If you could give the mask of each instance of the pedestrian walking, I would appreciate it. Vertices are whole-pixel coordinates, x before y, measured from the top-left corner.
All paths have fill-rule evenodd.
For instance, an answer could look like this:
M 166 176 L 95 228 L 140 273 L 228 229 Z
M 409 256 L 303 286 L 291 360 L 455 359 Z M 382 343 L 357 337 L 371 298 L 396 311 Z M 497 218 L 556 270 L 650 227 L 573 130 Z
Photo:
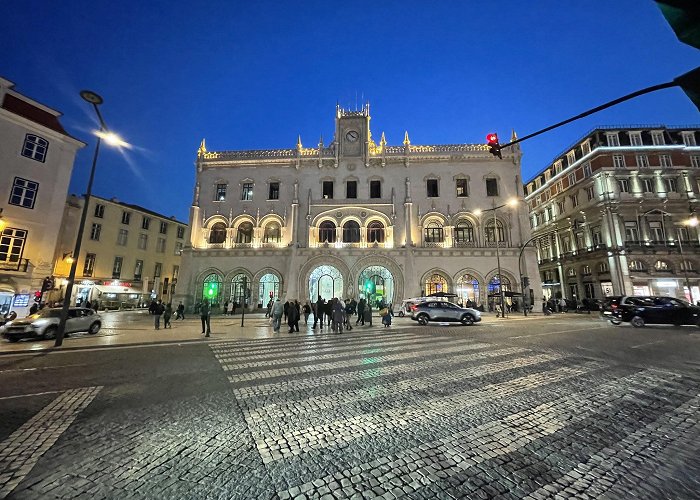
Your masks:
M 298 325 L 299 317 L 299 311 L 296 306 L 294 302 L 291 303 L 287 302 L 287 311 L 286 316 L 289 329 L 288 333 L 292 333 L 299 331 Z
M 200 317 L 202 325 L 202 334 L 205 334 L 205 337 L 210 337 L 210 315 L 211 309 L 209 303 L 205 298 L 202 303 L 200 307 Z
M 284 318 L 285 322 L 288 321 L 288 316 L 290 304 L 288 300 L 286 301 L 285 302 L 283 308 Z
M 351 318 L 353 311 L 353 307 L 352 302 L 346 299 L 345 304 L 345 327 L 347 331 L 352 330 L 352 322 Z
M 233 300 L 229 302 L 227 306 L 227 310 L 225 312 L 229 315 L 233 315 L 233 313 L 235 306 L 234 307 L 234 302 Z
M 566 301 L 563 297 L 559 300 L 559 304 L 560 312 L 563 313 L 567 312 L 567 305 Z
M 172 328 L 170 321 L 173 312 L 171 303 L 167 303 L 167 304 L 164 309 L 163 317 L 164 321 L 164 327 L 165 329 L 170 328 Z
M 273 300 L 271 297 L 267 305 L 266 318 L 270 318 L 271 316 L 271 311 L 273 304 Z
M 333 332 L 342 334 L 344 325 L 346 320 L 344 304 L 337 298 L 334 298 L 332 304 L 332 321 L 333 319 L 332 330 Z
M 358 304 L 357 305 L 357 309 L 358 317 L 356 321 L 356 327 L 359 323 L 360 324 L 364 325 L 364 320 L 365 322 L 364 315 L 366 303 L 365 298 L 361 298 Z
M 364 319 L 363 324 L 368 323 L 367 327 L 368 326 L 372 326 L 372 310 L 371 303 L 367 301 L 364 311 Z
M 182 302 L 180 302 L 176 310 L 176 320 L 179 319 L 183 320 L 185 319 L 184 314 L 184 306 Z
M 272 320 L 273 332 L 279 333 L 281 325 L 281 321 L 283 313 L 283 305 L 278 297 L 272 306 L 271 313 Z
M 388 307 L 384 307 L 386 308 L 381 309 L 379 313 L 381 318 L 382 323 L 384 327 L 390 327 L 392 319 L 390 312 Z
M 332 323 L 333 303 L 331 299 L 324 304 L 324 314 L 327 320 L 327 325 L 330 327 Z
M 323 325 L 324 317 L 323 318 L 324 310 L 324 303 L 322 298 L 319 294 L 316 304 L 316 313 L 314 317 L 314 321 L 313 328 L 316 329 L 317 321 L 320 322 L 320 328 L 323 329 Z
M 303 312 L 305 323 L 305 325 L 308 325 L 308 319 L 311 312 L 311 308 L 308 302 L 308 301 L 304 304 L 303 308 Z
M 161 316 L 164 312 L 165 308 L 161 300 L 158 300 L 155 304 L 153 308 L 154 322 L 155 330 L 160 330 L 160 322 Z

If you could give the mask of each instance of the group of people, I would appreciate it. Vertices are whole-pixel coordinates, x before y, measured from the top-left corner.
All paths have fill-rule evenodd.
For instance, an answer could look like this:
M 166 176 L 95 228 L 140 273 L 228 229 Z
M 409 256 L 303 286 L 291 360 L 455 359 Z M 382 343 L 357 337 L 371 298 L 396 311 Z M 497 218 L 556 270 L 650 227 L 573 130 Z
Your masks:
M 161 300 L 156 300 L 154 299 L 149 306 L 149 313 L 154 315 L 154 324 L 155 330 L 159 330 L 161 317 L 162 316 L 164 323 L 164 329 L 172 328 L 171 319 L 173 312 L 172 303 L 165 303 Z M 182 302 L 180 302 L 175 311 L 176 316 L 175 319 L 185 320 L 184 311 L 184 306 Z

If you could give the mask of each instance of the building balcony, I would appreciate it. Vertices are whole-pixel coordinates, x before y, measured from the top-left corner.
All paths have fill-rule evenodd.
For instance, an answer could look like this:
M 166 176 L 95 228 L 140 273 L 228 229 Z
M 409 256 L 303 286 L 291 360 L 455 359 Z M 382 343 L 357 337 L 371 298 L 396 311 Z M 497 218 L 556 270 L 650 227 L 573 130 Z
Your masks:
M 18 261 L 12 262 L 8 261 L 0 262 L 0 271 L 6 271 L 22 273 L 26 273 L 28 269 L 29 265 L 29 259 L 19 259 Z
M 459 241 L 455 240 L 454 242 L 453 240 L 453 247 L 459 248 L 470 247 L 476 247 L 478 246 L 476 242 L 474 241 Z

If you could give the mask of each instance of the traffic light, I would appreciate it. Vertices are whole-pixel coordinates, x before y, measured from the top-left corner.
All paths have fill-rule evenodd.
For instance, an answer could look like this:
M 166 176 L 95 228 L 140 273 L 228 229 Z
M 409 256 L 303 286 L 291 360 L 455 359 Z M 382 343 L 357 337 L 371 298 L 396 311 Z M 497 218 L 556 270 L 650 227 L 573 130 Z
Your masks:
M 218 283 L 214 282 L 209 282 L 207 286 L 205 293 L 207 297 L 207 298 L 211 299 L 217 296 L 218 296 Z
M 376 284 L 371 280 L 369 279 L 365 281 L 365 283 L 364 288 L 366 293 L 369 294 L 374 294 L 376 290 Z
M 530 283 L 529 278 L 528 276 L 523 276 L 522 279 L 522 285 L 523 289 L 528 288 Z
M 41 302 L 43 293 L 40 291 L 35 291 L 34 294 L 34 302 L 39 303 Z
M 489 133 L 486 137 L 489 148 L 489 152 L 493 155 L 498 157 L 502 160 L 501 148 L 499 142 L 497 133 Z
M 54 281 L 52 277 L 45 277 L 42 283 L 42 287 L 41 291 L 42 293 L 46 291 L 51 290 L 54 288 Z

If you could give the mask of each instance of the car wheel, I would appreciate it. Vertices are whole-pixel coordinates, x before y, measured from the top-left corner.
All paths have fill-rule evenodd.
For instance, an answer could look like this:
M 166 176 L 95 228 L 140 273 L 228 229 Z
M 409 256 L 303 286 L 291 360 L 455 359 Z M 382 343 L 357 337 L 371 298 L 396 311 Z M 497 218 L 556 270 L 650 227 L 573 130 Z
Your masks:
M 405 315 L 406 314 L 402 311 L 401 310 L 398 314 L 399 317 L 404 317 Z
M 101 326 L 100 322 L 95 322 L 91 324 L 89 329 L 88 332 L 91 335 L 97 334 L 99 331 Z
M 43 337 L 45 339 L 52 339 L 56 338 L 57 328 L 52 326 L 47 328 L 44 332 Z
M 613 325 L 617 325 L 616 326 L 621 324 L 621 320 L 615 319 L 610 319 L 610 323 Z
M 428 324 L 429 320 L 428 316 L 424 314 L 420 314 L 422 315 L 418 316 L 417 320 L 419 324 L 424 326 Z
M 461 323 L 464 325 L 473 325 L 474 321 L 473 317 L 472 316 L 468 314 L 464 314 L 461 319 Z
M 644 320 L 640 317 L 636 316 L 631 319 L 630 323 L 631 323 L 633 327 L 638 328 L 643 327 L 645 324 Z

